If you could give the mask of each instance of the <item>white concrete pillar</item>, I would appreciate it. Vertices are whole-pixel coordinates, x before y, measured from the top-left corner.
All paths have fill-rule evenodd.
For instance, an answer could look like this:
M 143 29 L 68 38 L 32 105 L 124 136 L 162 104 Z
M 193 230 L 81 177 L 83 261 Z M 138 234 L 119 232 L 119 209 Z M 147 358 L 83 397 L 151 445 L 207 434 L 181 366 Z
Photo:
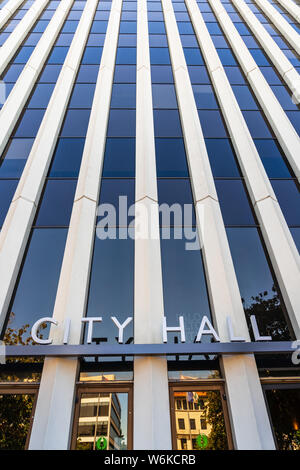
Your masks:
M 55 42 L 65 20 L 73 3 L 73 0 L 62 0 L 41 38 L 35 48 L 4 104 L 0 112 L 0 155 L 3 151 L 27 101 L 39 75 Z
M 288 41 L 298 54 L 300 54 L 300 36 L 277 10 L 266 0 L 254 0 L 255 3 L 260 7 L 263 12 L 270 20 L 274 25 L 281 33 L 286 40 Z
M 54 344 L 62 344 L 64 320 L 68 318 L 72 318 L 69 341 L 70 344 L 80 344 L 82 337 L 82 324 L 81 319 L 85 310 L 88 290 L 96 217 L 105 145 L 107 123 L 108 119 L 121 12 L 122 0 L 113 0 L 109 20 L 97 81 L 91 113 L 71 218 L 59 282 L 53 316 L 60 324 L 56 327 L 52 328 L 50 333 Z M 68 449 L 69 443 L 69 435 L 72 428 L 73 410 L 73 400 L 77 375 L 77 359 L 65 363 L 64 359 L 48 359 L 44 364 L 43 375 L 38 398 L 29 449 Z M 81 31 L 76 38 L 76 47 L 72 51 L 72 55 L 84 46 L 89 28 L 86 22 L 86 32 Z M 91 14 L 91 19 L 98 2 L 97 0 L 88 0 L 86 8 Z M 65 408 L 61 416 L 57 414 L 56 402 Z M 69 64 L 68 68 L 76 75 L 77 68 Z M 67 375 L 66 380 L 60 382 L 60 378 L 64 371 Z M 47 440 L 46 436 L 51 436 L 50 445 Z M 50 392 L 48 383 L 52 384 Z
M 295 95 L 295 97 L 300 97 L 300 81 L 299 74 L 274 40 L 257 18 L 248 6 L 243 0 L 232 0 L 232 1 L 238 12 L 252 32 L 254 36 L 262 46 L 264 51 L 290 89 Z
M 248 81 L 278 140 L 297 178 L 300 180 L 300 139 L 297 133 L 263 75 L 227 13 L 220 0 L 209 0 L 211 6 L 237 59 Z
M 0 74 L 2 74 L 5 69 L 23 41 L 34 24 L 38 19 L 46 6 L 50 0 L 36 0 L 13 31 L 9 36 L 0 49 Z
M 154 132 L 150 59 L 146 0 L 138 0 L 137 7 L 137 60 L 136 125 L 136 192 L 135 197 L 137 218 L 144 208 L 151 217 L 142 220 L 139 228 L 149 234 L 148 238 L 140 239 L 136 231 L 135 246 L 134 327 L 134 337 L 135 343 L 162 343 L 162 328 L 164 312 L 159 227 L 158 204 Z M 170 409 L 169 404 L 167 358 L 143 357 L 134 358 L 134 449 L 171 449 Z
M 295 4 L 292 0 L 277 0 L 277 1 L 281 6 L 285 8 L 285 9 L 296 21 L 300 23 L 300 10 L 299 6 Z
M 10 0 L 0 11 L 0 29 L 4 26 L 11 17 L 23 2 L 25 0 Z
M 222 341 L 229 341 L 226 320 L 228 314 L 232 316 L 236 334 L 243 337 L 249 342 L 249 334 L 226 235 L 202 132 L 178 30 L 171 0 L 162 0 L 178 102 L 180 112 L 190 174 L 197 214 L 197 223 L 202 245 L 202 249 L 214 324 Z M 242 404 L 236 396 L 228 397 L 234 442 L 237 449 L 252 449 L 275 448 L 266 410 L 261 401 L 261 396 L 256 397 L 251 394 L 251 386 L 245 375 L 246 362 L 244 356 L 236 356 L 235 361 L 235 369 L 234 374 L 227 365 L 226 357 L 223 361 L 224 374 L 229 391 L 235 379 L 235 374 L 244 376 L 239 385 L 239 391 L 245 399 Z M 206 46 L 210 44 L 210 37 L 205 26 L 201 28 L 201 37 Z M 255 386 L 259 387 L 259 379 L 256 367 L 247 376 L 251 376 Z M 196 3 L 187 2 L 191 15 L 198 7 Z M 214 69 L 219 69 L 218 58 L 213 55 Z M 263 427 L 265 438 L 261 435 Z M 259 418 L 258 408 L 262 413 Z
M 265 242 L 285 303 L 296 336 L 300 338 L 300 301 L 297 291 L 297 287 L 300 283 L 299 255 L 272 188 L 241 111 L 239 107 L 213 43 L 211 39 L 200 11 L 194 0 L 186 0 L 195 30 L 196 35 L 212 81 L 235 150 L 255 212 L 263 234 Z M 265 213 L 268 206 L 269 213 Z

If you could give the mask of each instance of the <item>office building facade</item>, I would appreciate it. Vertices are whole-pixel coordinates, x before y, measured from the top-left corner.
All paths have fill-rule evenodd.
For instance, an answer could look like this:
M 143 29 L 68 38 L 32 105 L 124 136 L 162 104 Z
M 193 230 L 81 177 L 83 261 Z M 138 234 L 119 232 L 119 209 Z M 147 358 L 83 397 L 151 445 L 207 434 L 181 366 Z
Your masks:
M 300 59 L 300 4 L 298 0 L 1 0 L 0 5 L 0 223 L 0 320 L 2 345 L 0 355 L 0 449 L 87 449 L 91 450 L 160 449 L 196 450 L 233 449 L 300 449 L 300 381 L 298 352 L 300 341 L 300 208 L 299 187 L 300 165 Z

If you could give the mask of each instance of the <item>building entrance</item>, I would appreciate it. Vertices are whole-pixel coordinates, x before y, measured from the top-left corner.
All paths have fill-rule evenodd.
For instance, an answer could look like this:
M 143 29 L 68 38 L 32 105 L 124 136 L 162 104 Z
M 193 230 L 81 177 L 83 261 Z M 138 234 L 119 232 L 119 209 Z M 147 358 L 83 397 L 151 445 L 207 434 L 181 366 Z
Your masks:
M 232 442 L 224 389 L 222 385 L 215 385 L 199 386 L 190 384 L 186 386 L 182 386 L 170 385 L 170 392 L 171 418 L 173 449 L 182 450 L 221 450 L 232 449 Z
M 79 387 L 77 392 L 72 445 L 72 449 L 83 450 L 123 450 L 132 449 L 132 389 L 128 386 L 113 386 L 108 387 L 102 385 L 100 386 L 91 386 Z

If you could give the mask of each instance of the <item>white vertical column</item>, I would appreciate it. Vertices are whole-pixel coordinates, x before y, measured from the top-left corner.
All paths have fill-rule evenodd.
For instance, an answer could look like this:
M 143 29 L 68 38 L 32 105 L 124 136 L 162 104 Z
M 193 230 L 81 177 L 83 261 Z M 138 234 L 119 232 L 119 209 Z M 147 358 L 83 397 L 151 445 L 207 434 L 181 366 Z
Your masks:
M 93 102 L 74 202 L 57 293 L 53 316 L 60 324 L 56 327 L 52 328 L 50 333 L 54 344 L 63 344 L 63 337 L 64 321 L 68 318 L 72 319 L 69 340 L 69 344 L 80 344 L 82 337 L 82 324 L 81 319 L 85 311 L 95 230 L 96 215 L 102 170 L 108 119 L 120 20 L 122 0 L 113 0 L 109 20 Z M 75 385 L 77 378 L 78 359 L 55 359 L 49 358 L 45 361 L 36 409 L 29 449 L 68 449 L 70 431 L 72 426 Z M 86 36 L 81 32 L 78 36 L 74 53 L 79 48 L 84 45 Z M 88 0 L 86 8 L 96 10 L 97 0 Z M 71 69 L 76 75 L 76 70 L 71 65 Z M 57 415 L 57 409 L 62 410 L 61 414 Z
M 11 17 L 23 2 L 25 0 L 10 0 L 0 11 L 0 29 L 4 26 Z
M 297 133 L 267 82 L 234 25 L 225 9 L 219 0 L 208 0 L 211 6 L 237 59 L 244 73 L 247 78 L 258 101 L 267 118 L 270 125 L 274 132 L 297 178 L 300 180 L 300 139 Z
M 277 10 L 266 0 L 254 0 L 255 2 L 281 33 L 285 39 L 289 42 L 298 54 L 300 54 L 300 36 Z
M 300 10 L 299 6 L 295 4 L 292 0 L 277 0 L 278 3 L 285 8 L 290 15 L 297 21 L 300 23 Z
M 145 209 L 150 217 L 140 220 L 144 227 L 138 226 L 142 233 L 148 233 L 148 238 L 140 239 L 136 231 L 135 245 L 134 326 L 134 335 L 135 343 L 162 343 L 162 327 L 164 314 L 161 261 L 157 188 L 152 95 L 149 44 L 148 30 L 147 5 L 147 0 L 138 0 L 137 9 L 137 71 L 136 114 L 136 192 L 135 196 L 137 217 Z M 136 357 L 134 361 L 134 449 L 171 449 L 171 438 L 168 384 L 167 362 L 166 358 L 144 357 Z
M 262 46 L 264 51 L 272 62 L 281 76 L 295 96 L 300 97 L 300 78 L 298 73 L 291 63 L 271 36 L 260 22 L 255 15 L 244 1 L 245 0 L 232 0 L 234 5 L 255 37 Z
M 226 320 L 227 315 L 232 316 L 236 334 L 243 337 L 249 342 L 249 334 L 226 235 L 215 187 L 196 106 L 173 9 L 171 0 L 162 0 L 176 90 L 186 148 L 188 162 L 197 215 L 197 224 L 202 246 L 202 250 L 214 323 L 222 341 L 229 341 Z M 222 363 L 228 391 L 228 399 L 235 447 L 239 449 L 274 449 L 274 443 L 264 403 L 254 358 L 242 356 L 229 357 L 224 355 Z M 208 37 L 204 34 L 203 41 L 208 42 Z M 215 69 L 219 66 L 214 57 Z M 256 394 L 252 393 L 255 388 Z M 236 394 L 230 393 L 235 390 Z
M 300 284 L 299 255 L 268 178 L 241 111 L 239 107 L 220 60 L 195 0 L 186 0 L 198 41 L 208 69 L 235 150 L 256 215 L 260 225 L 269 254 L 296 336 L 300 337 L 300 302 L 296 286 Z M 220 10 L 224 7 L 220 3 Z M 212 0 L 208 1 L 212 4 Z
M 32 223 L 55 145 L 76 74 L 74 70 L 78 65 L 74 59 L 74 49 L 82 52 L 83 48 L 80 35 L 82 30 L 84 31 L 84 18 L 78 27 L 79 34 L 75 35 L 73 42 L 74 46 L 70 50 L 51 98 L 24 169 L 0 234 L 0 274 L 2 281 L 0 289 L 0 330 L 3 325 L 6 317 L 9 304 L 29 235 Z M 3 107 L 0 113 L 0 147 L 3 152 L 4 144 L 7 140 L 35 83 L 37 77 L 74 0 L 63 0 L 44 34 Z M 80 58 L 75 57 L 79 63 Z
M 34 24 L 38 19 L 49 1 L 50 0 L 36 0 L 31 7 L 19 23 L 14 30 L 9 36 L 0 49 L 0 74 L 3 73 L 9 62 L 16 52 L 19 47 Z
M 64 22 L 73 3 L 73 0 L 62 0 L 41 38 L 35 48 L 4 104 L 0 112 L 0 155 L 3 152 L 10 136 L 20 116 L 24 106 L 29 96 L 53 46 Z

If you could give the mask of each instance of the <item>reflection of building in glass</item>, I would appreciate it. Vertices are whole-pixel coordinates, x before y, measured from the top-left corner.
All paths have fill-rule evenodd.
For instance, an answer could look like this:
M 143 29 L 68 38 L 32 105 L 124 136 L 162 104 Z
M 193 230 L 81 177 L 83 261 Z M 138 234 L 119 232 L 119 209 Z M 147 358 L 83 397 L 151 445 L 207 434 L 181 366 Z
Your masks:
M 90 393 L 92 394 L 84 393 L 81 398 L 79 419 L 78 423 L 77 449 L 95 449 L 98 439 L 102 437 L 106 438 L 106 450 L 118 450 L 122 449 L 123 441 L 123 437 L 121 427 L 121 408 L 117 393 Z
M 177 448 L 183 450 L 194 450 L 199 449 L 197 442 L 197 438 L 200 434 L 202 435 L 209 436 L 211 430 L 211 426 L 207 421 L 206 410 L 207 392 L 187 392 L 174 392 L 175 407 L 175 411 Z

